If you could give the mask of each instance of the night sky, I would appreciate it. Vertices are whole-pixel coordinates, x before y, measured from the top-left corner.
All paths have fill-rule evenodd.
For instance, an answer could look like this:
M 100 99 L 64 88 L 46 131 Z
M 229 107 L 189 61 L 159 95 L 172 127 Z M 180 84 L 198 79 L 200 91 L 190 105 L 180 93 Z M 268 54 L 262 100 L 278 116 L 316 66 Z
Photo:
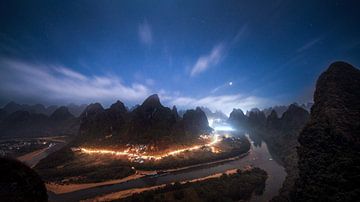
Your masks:
M 197 106 L 206 106 L 213 110 L 221 110 L 228 114 L 233 108 L 241 108 L 247 110 L 253 107 L 264 107 L 295 102 L 304 103 L 311 101 L 316 78 L 332 61 L 343 60 L 360 67 L 360 1 L 284 1 L 278 0 L 220 1 L 177 1 L 173 0 L 155 1 L 20 1 L 10 0 L 0 2 L 0 107 L 12 100 L 21 103 L 59 104 L 100 102 L 106 106 L 119 99 L 129 106 L 140 103 L 150 94 L 158 93 L 163 103 L 168 106 L 176 105 L 180 108 L 191 108 Z

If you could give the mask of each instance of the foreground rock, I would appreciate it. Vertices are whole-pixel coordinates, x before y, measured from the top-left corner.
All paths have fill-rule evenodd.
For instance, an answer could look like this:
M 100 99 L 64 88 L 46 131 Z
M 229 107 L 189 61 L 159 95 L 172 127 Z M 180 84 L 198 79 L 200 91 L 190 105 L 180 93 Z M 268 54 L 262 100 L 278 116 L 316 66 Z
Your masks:
M 0 201 L 30 201 L 44 202 L 48 200 L 47 192 L 45 186 L 43 182 L 36 172 L 22 163 L 16 160 L 3 158 L 0 158 L 0 180 L 1 184 L 0 189 Z
M 293 196 L 293 201 L 357 201 L 360 197 L 359 177 L 360 163 L 360 71 L 349 64 L 342 62 L 335 62 L 318 79 L 314 96 L 314 106 L 312 107 L 310 120 L 299 136 L 300 146 L 298 150 L 299 158 L 299 178 L 295 192 Z

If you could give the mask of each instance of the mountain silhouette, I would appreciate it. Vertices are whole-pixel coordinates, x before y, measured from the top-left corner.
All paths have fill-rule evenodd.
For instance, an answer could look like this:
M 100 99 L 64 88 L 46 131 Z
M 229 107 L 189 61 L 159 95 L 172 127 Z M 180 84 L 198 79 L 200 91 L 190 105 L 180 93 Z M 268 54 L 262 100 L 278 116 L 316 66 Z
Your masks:
M 300 146 L 298 150 L 299 160 L 299 177 L 294 198 L 295 201 L 357 201 L 360 197 L 359 177 L 360 163 L 360 70 L 345 62 L 334 62 L 326 71 L 322 73 L 318 79 L 314 96 L 314 104 L 311 110 L 311 116 L 309 122 L 302 131 L 299 137 Z

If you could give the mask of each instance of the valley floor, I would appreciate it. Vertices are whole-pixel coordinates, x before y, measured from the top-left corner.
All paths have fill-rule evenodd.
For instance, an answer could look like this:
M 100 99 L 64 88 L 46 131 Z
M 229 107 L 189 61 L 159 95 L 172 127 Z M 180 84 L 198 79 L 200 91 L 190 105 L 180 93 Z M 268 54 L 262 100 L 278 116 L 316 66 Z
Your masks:
M 136 175 L 138 171 L 151 171 L 166 172 L 180 170 L 189 167 L 195 167 L 204 164 L 225 161 L 230 158 L 239 156 L 247 152 L 250 148 L 250 142 L 245 138 L 225 138 L 216 145 L 216 149 L 222 152 L 214 152 L 209 148 L 205 146 L 195 150 L 184 150 L 184 152 L 167 156 L 158 160 L 153 159 L 138 161 L 132 161 L 123 156 L 119 156 L 110 154 L 103 154 L 99 153 L 89 154 L 72 150 L 70 147 L 65 147 L 60 151 L 50 155 L 41 161 L 35 168 L 37 171 L 48 184 L 58 184 L 62 185 L 73 184 L 80 184 L 99 183 L 124 178 L 132 175 Z
M 136 170 L 135 174 L 119 179 L 114 179 L 106 181 L 101 182 L 87 183 L 68 183 L 64 184 L 54 183 L 45 183 L 48 190 L 56 194 L 62 194 L 81 190 L 91 188 L 98 187 L 106 185 L 112 185 L 137 179 L 148 176 L 155 176 L 153 177 L 159 176 L 158 172 L 166 174 L 174 173 L 179 172 L 186 170 L 194 169 L 202 167 L 214 166 L 218 164 L 221 164 L 239 159 L 249 154 L 247 153 L 242 154 L 242 155 L 225 159 L 204 163 L 184 167 L 173 169 L 161 170 L 157 171 L 153 170 Z M 233 169 L 224 172 L 228 173 L 237 169 Z M 211 176 L 215 176 L 221 174 L 221 173 L 210 175 Z M 208 176 L 203 178 L 206 179 Z M 196 180 L 198 179 L 193 179 Z
M 97 200 L 115 200 L 131 196 L 133 194 L 160 188 L 175 182 L 181 182 L 181 183 L 201 181 L 218 177 L 224 173 L 232 173 L 239 168 L 243 169 L 247 169 L 253 166 L 257 166 L 264 169 L 269 174 L 266 183 L 266 187 L 263 194 L 259 196 L 253 195 L 250 201 L 267 201 L 277 194 L 285 176 L 282 168 L 278 166 L 275 162 L 271 160 L 271 156 L 268 152 L 265 144 L 260 147 L 252 145 L 250 151 L 233 157 L 185 166 L 174 168 L 147 171 L 135 169 L 132 174 L 116 178 L 110 178 L 97 182 L 80 182 L 74 183 L 69 180 L 54 182 L 48 181 L 47 186 L 50 201 L 70 201 L 88 200 L 92 201 Z M 64 146 L 63 151 L 56 152 L 63 157 L 67 155 L 64 151 L 68 149 Z M 59 163 L 54 161 L 62 159 L 54 158 L 50 158 L 52 163 Z M 82 162 L 78 165 L 87 165 Z M 40 171 L 40 175 L 44 178 L 43 174 Z M 96 160 L 92 163 L 97 164 Z

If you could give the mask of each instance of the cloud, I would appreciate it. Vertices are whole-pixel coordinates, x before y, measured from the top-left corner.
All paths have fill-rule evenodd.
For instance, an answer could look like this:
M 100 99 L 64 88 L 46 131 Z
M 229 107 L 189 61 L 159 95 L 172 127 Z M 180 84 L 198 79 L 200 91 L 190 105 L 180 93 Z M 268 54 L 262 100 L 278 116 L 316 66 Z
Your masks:
M 246 37 L 248 30 L 248 25 L 244 24 L 237 32 L 233 38 L 226 43 L 220 43 L 213 47 L 211 51 L 208 55 L 204 55 L 198 58 L 196 62 L 192 67 L 190 72 L 190 76 L 194 76 L 205 71 L 209 68 L 218 64 L 227 51 L 233 46 L 235 46 L 235 45 Z
M 218 86 L 211 90 L 211 93 L 215 93 L 222 89 L 229 87 L 230 87 L 234 84 L 233 83 L 232 81 L 228 82 L 227 82 L 219 86 Z
M 139 71 L 135 73 L 134 76 L 134 80 L 137 81 L 145 82 L 146 85 L 151 86 L 155 85 L 156 81 L 153 79 L 145 76 L 142 72 Z
M 133 83 L 130 85 L 125 85 L 118 77 L 98 75 L 94 76 L 88 76 L 62 66 L 29 63 L 16 60 L 4 59 L 0 59 L 0 95 L 5 96 L 12 99 L 17 98 L 24 99 L 37 98 L 41 101 L 64 102 L 85 102 L 98 101 L 102 102 L 111 101 L 118 99 L 125 101 L 141 101 L 151 93 L 147 86 L 139 83 Z
M 140 42 L 148 46 L 152 44 L 153 40 L 151 27 L 146 20 L 144 22 L 139 25 L 138 30 L 138 34 Z
M 313 39 L 305 44 L 299 48 L 298 47 L 297 52 L 301 52 L 305 51 L 309 49 L 318 43 L 323 39 L 322 37 L 318 37 L 318 38 Z
M 125 102 L 140 103 L 153 92 L 155 92 L 147 87 L 155 81 L 149 79 L 145 82 L 148 84 L 134 83 L 129 85 L 125 85 L 120 78 L 113 76 L 95 75 L 91 76 L 85 75 L 63 66 L 55 65 L 30 63 L 17 60 L 0 58 L 0 95 L 9 99 L 40 102 L 55 103 L 73 102 L 82 103 L 97 102 L 108 103 L 113 102 L 118 99 Z M 182 109 L 194 108 L 198 106 L 205 106 L 214 111 L 220 110 L 227 114 L 231 112 L 233 108 L 240 108 L 245 111 L 255 107 L 261 107 L 268 106 L 272 103 L 266 99 L 254 96 L 247 96 L 239 94 L 234 94 L 214 96 L 209 96 L 198 98 L 187 96 L 181 96 L 179 92 L 168 93 L 164 90 L 159 90 L 158 93 L 164 103 L 168 106 L 175 105 Z M 229 81 L 226 85 L 230 85 Z
M 150 86 L 153 86 L 155 83 L 156 82 L 152 79 L 151 78 L 147 78 L 146 80 L 145 78 L 145 83 Z
M 245 36 L 248 31 L 248 25 L 246 24 L 244 24 L 238 31 L 235 36 L 234 36 L 232 40 L 232 44 L 235 44 L 242 40 Z
M 83 75 L 79 73 L 69 69 L 63 67 L 62 67 L 55 68 L 56 71 L 64 75 L 65 76 L 70 77 L 76 79 L 82 80 L 86 80 L 86 77 Z
M 214 111 L 219 110 L 223 112 L 228 115 L 229 115 L 234 108 L 239 108 L 245 111 L 255 107 L 265 107 L 271 105 L 271 101 L 264 98 L 253 96 L 246 96 L 239 94 L 234 94 L 232 95 L 210 96 L 203 97 L 199 99 L 190 97 L 173 97 L 175 98 L 167 97 L 167 98 L 170 105 L 175 105 L 181 108 L 194 108 L 198 106 L 205 106 Z
M 221 58 L 223 57 L 225 50 L 224 44 L 220 43 L 214 47 L 208 55 L 204 55 L 198 58 L 197 61 L 192 68 L 190 74 L 190 76 L 194 76 L 200 73 L 205 71 L 209 68 L 213 66 L 217 65 Z

